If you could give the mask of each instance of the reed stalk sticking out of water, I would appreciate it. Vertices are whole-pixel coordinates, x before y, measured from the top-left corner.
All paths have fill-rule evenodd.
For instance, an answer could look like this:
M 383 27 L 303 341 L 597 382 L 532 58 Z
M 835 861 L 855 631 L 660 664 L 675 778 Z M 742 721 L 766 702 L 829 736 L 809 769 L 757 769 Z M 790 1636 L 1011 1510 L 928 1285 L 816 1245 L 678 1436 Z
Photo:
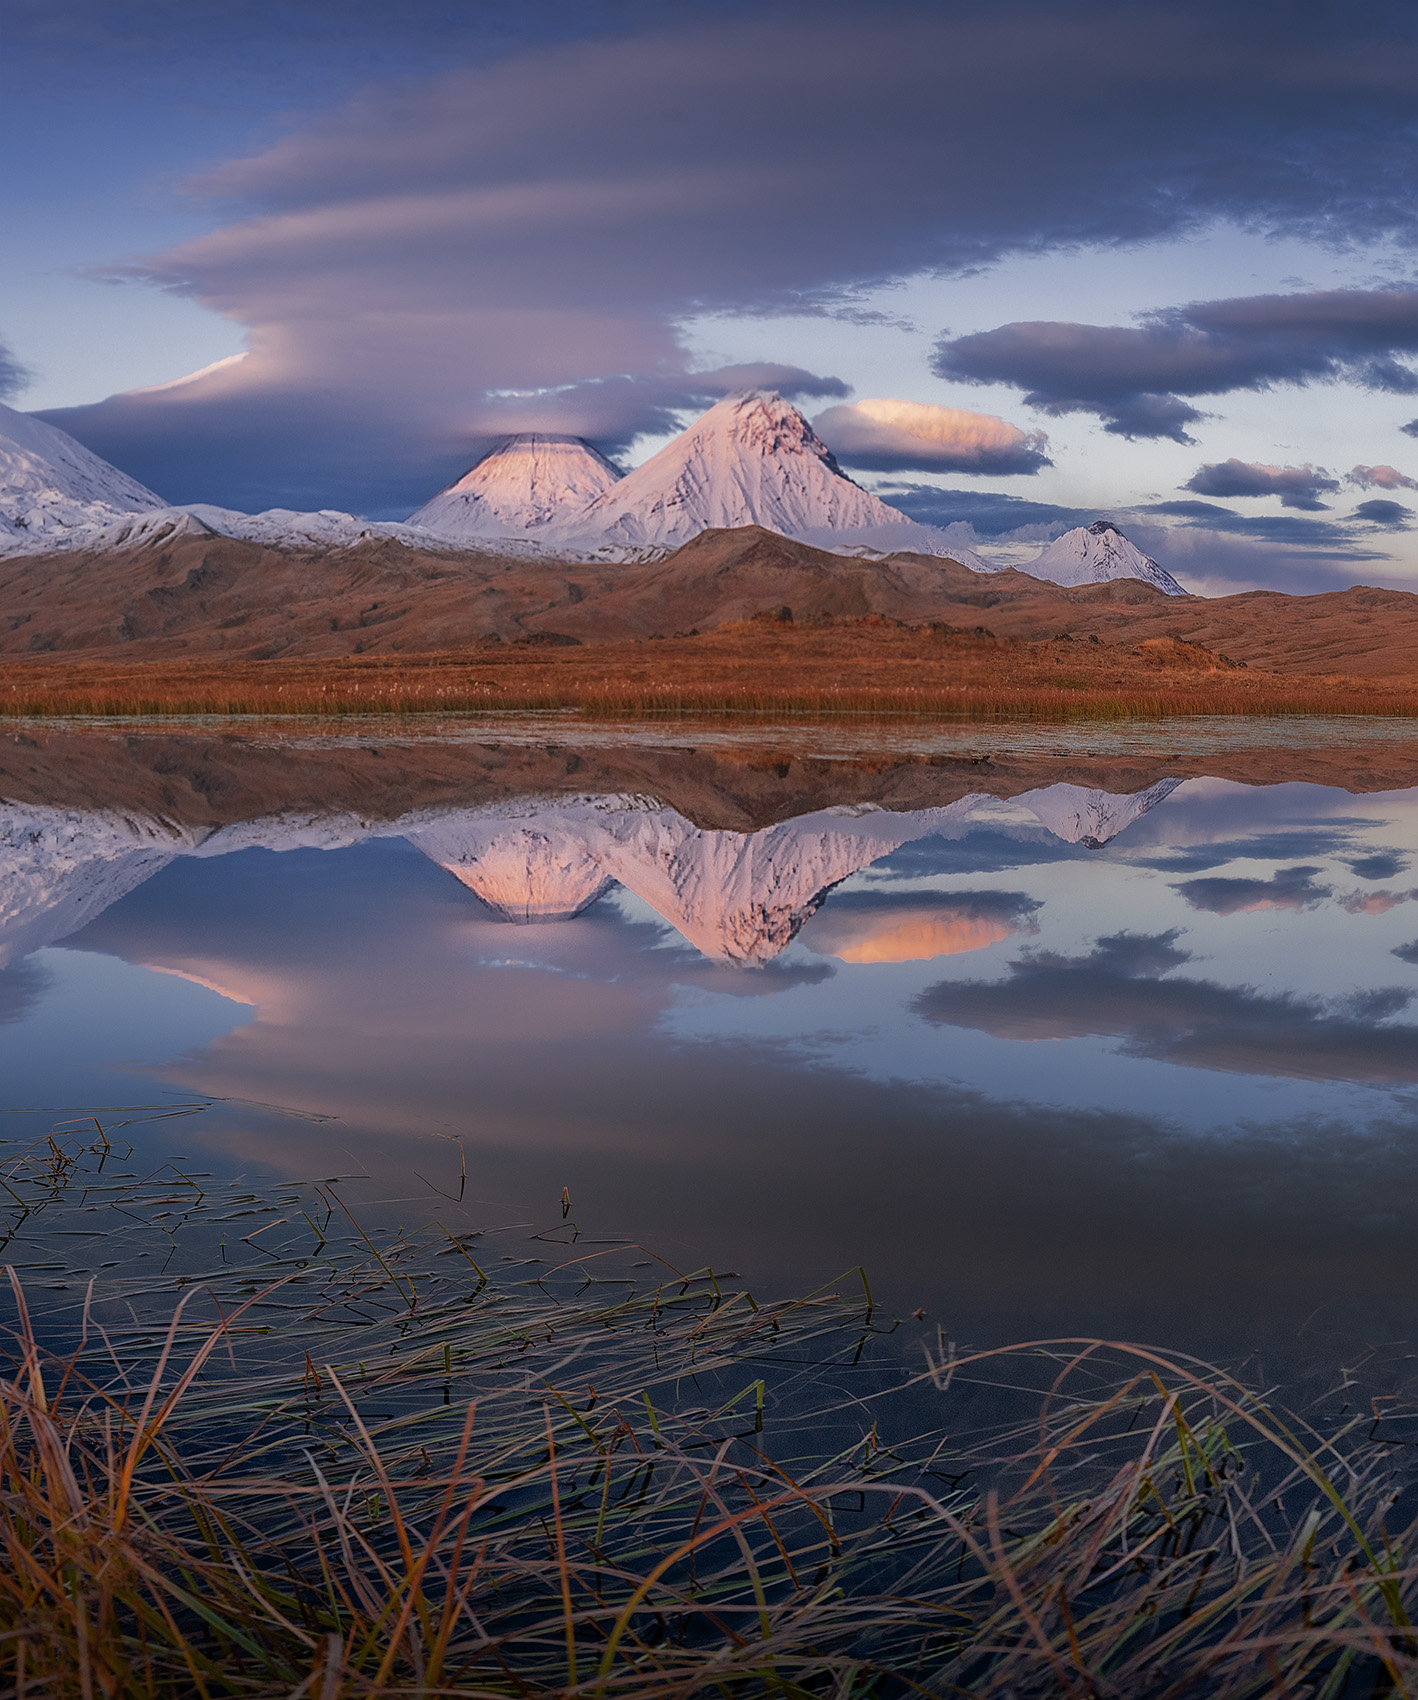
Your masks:
M 651 1700 L 696 1696 L 972 1695 L 985 1700 L 1312 1700 L 1418 1694 L 1418 1427 L 1396 1402 L 1364 1404 L 1347 1376 L 1305 1422 L 1197 1360 L 1103 1341 L 1057 1341 L 964 1356 L 945 1345 L 907 1365 L 863 1281 L 795 1303 L 762 1305 L 706 1270 L 684 1276 L 629 1246 L 592 1247 L 565 1216 L 499 1258 L 484 1234 L 366 1228 L 326 1182 L 277 1187 L 269 1196 L 170 1164 L 127 1173 L 115 1128 L 203 1112 L 195 1101 L 55 1129 L 0 1161 L 0 1239 L 11 1262 L 9 1347 L 0 1351 L 0 1700 L 331 1700 L 446 1695 Z M 85 1287 L 38 1279 L 60 1243 L 107 1259 Z
M 279 1283 L 247 1298 L 210 1329 L 193 1326 L 199 1293 L 179 1304 L 139 1378 L 94 1322 L 64 1355 L 45 1350 L 16 1279 L 13 1361 L 0 1389 L 0 1660 L 7 1696 L 42 1697 L 587 1695 L 940 1693 L 998 1697 L 1325 1696 L 1418 1693 L 1412 1468 L 1371 1415 L 1321 1435 L 1188 1360 L 1085 1341 L 933 1362 L 913 1387 L 947 1419 L 969 1376 L 1016 1384 L 1050 1366 L 1032 1423 L 1003 1431 L 885 1441 L 889 1409 L 841 1390 L 861 1307 L 836 1298 L 756 1310 L 698 1280 L 611 1305 L 518 1296 L 467 1281 L 461 1294 L 374 1315 L 393 1287 L 366 1274 L 357 1288 L 306 1296 L 287 1331 L 365 1306 L 370 1321 L 346 1326 L 362 1357 L 243 1373 L 235 1355 L 242 1329 L 283 1299 Z M 861 1417 L 853 1439 L 784 1461 L 763 1421 L 765 1388 L 811 1360 L 818 1400 L 786 1425 L 795 1439 Z M 727 1374 L 743 1363 L 760 1372 L 723 1398 Z

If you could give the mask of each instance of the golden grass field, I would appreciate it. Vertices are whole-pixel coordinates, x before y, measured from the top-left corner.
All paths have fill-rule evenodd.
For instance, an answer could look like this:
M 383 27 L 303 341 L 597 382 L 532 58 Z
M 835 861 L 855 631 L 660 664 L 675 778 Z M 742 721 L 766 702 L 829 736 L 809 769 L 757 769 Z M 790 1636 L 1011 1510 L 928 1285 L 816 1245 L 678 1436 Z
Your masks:
M 1239 666 L 1199 645 L 1162 637 L 1131 645 L 1072 639 L 1026 642 L 934 626 L 907 626 L 873 617 L 816 626 L 758 618 L 700 635 L 560 645 L 548 639 L 426 654 L 259 660 L 213 657 L 193 660 L 21 662 L 0 666 L 0 712 L 10 716 L 249 714 L 455 713 L 547 709 L 578 710 L 592 717 L 668 717 L 722 713 L 744 716 L 914 716 L 941 718 L 1118 719 L 1205 715 L 1364 714 L 1400 717 L 1418 715 L 1418 680 L 1283 673 Z

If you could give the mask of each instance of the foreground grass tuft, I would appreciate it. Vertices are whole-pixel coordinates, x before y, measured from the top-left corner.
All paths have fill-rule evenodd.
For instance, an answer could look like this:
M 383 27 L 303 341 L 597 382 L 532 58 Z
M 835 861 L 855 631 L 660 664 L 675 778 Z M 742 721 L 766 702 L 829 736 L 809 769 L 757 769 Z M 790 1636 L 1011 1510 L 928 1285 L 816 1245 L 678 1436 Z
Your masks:
M 318 1187 L 326 1209 L 271 1253 L 273 1275 L 253 1282 L 251 1261 L 190 1283 L 180 1299 L 89 1290 L 81 1305 L 30 1289 L 11 1268 L 12 1334 L 0 1397 L 0 1694 L 28 1700 L 109 1697 L 619 1696 L 928 1694 L 1027 1697 L 1374 1696 L 1418 1693 L 1413 1432 L 1388 1407 L 1303 1423 L 1218 1371 L 1183 1357 L 1100 1341 L 1048 1342 L 974 1355 L 939 1347 L 909 1374 L 899 1374 L 869 1294 L 850 1289 L 769 1307 L 707 1273 L 668 1272 L 640 1291 L 574 1241 L 532 1277 L 483 1269 L 477 1236 L 369 1232 Z M 22 1226 L 68 1188 L 96 1180 L 70 1148 L 55 1144 L 10 1163 L 4 1179 Z M 131 1189 L 140 1208 L 155 1201 L 150 1177 Z

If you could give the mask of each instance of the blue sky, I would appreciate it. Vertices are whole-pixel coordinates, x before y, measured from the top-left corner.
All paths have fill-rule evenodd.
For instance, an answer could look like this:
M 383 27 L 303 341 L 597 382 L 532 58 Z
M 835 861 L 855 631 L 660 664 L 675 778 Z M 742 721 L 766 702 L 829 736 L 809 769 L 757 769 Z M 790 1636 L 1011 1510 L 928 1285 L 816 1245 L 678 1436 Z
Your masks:
M 355 0 L 195 9 L 169 0 L 11 0 L 0 58 L 0 141 L 13 168 L 1 190 L 11 238 L 0 266 L 0 339 L 30 376 L 10 393 L 173 500 L 348 509 L 400 518 L 508 429 L 571 429 L 628 461 L 640 460 L 747 368 L 796 392 L 810 415 L 881 397 L 952 410 L 919 454 L 858 419 L 856 475 L 920 516 L 959 526 L 961 540 L 1020 557 L 1077 519 L 1109 514 L 1193 586 L 1314 588 L 1417 579 L 1418 377 L 1415 18 L 1409 8 L 1050 0 L 915 4 L 407 4 L 396 11 Z M 988 415 L 1037 449 L 965 453 L 966 414 Z

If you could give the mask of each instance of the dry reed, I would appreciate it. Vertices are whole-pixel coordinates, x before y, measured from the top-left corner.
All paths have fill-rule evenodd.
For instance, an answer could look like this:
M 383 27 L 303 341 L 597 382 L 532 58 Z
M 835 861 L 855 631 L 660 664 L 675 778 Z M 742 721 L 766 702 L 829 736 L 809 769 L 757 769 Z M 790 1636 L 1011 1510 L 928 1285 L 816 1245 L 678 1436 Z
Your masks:
M 1222 1373 L 1179 1355 L 1077 1340 L 965 1356 L 938 1346 L 921 1374 L 872 1376 L 870 1294 L 762 1307 L 703 1272 L 608 1297 L 585 1250 L 520 1285 L 479 1268 L 466 1236 L 371 1234 L 321 1189 L 325 1210 L 252 1292 L 252 1258 L 170 1304 L 166 1327 L 118 1341 L 96 1289 L 79 1312 L 33 1312 L 15 1274 L 13 1344 L 0 1391 L 0 1668 L 14 1700 L 213 1696 L 598 1696 L 968 1694 L 985 1700 L 1400 1695 L 1418 1692 L 1412 1438 L 1393 1414 L 1301 1423 Z M 110 1153 L 100 1141 L 32 1148 L 6 1169 L 13 1221 L 23 1225 L 99 1179 Z M 972 1429 L 988 1390 L 1032 1409 L 1027 1422 Z
M 545 649 L 510 645 L 458 654 L 352 656 L 324 658 L 26 662 L 0 667 L 0 715 L 19 716 L 442 713 L 576 709 L 591 717 L 658 718 L 727 714 L 743 717 L 922 717 L 956 719 L 1112 720 L 1197 715 L 1363 714 L 1418 717 L 1418 691 L 1409 680 L 1318 676 L 1206 665 L 1184 645 L 1180 661 L 1167 651 L 1083 643 L 1021 643 L 876 626 L 781 629 L 754 625 L 692 637 Z

